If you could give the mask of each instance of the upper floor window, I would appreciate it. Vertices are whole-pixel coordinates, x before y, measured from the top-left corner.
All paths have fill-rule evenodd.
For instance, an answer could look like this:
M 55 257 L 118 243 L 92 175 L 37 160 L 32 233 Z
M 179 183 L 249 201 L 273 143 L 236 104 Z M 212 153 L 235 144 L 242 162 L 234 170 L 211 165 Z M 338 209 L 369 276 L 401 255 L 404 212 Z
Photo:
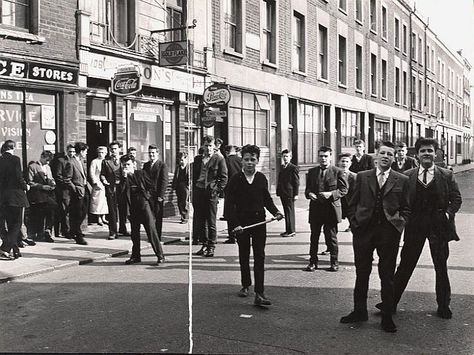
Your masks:
M 224 0 L 224 24 L 225 42 L 225 46 L 232 49 L 236 52 L 242 53 L 242 0 Z
M 382 38 L 387 39 L 387 10 L 385 6 L 382 6 Z
M 276 63 L 276 9 L 275 0 L 264 0 L 264 15 L 263 38 L 264 43 L 262 49 L 264 53 L 264 59 L 271 63 Z
M 375 54 L 371 54 L 371 94 L 375 96 L 377 95 L 377 58 Z
M 400 70 L 399 68 L 395 68 L 395 101 L 396 103 L 400 103 Z
M 10 26 L 25 30 L 29 30 L 30 20 L 30 0 L 0 0 L 0 23 L 3 25 Z
M 417 36 L 416 34 L 412 32 L 411 50 L 411 54 L 412 60 L 417 61 L 417 53 L 416 49 L 417 45 Z
M 305 70 L 305 29 L 304 16 L 297 12 L 294 12 L 293 21 L 293 66 L 297 71 L 304 72 Z
M 377 19 L 376 0 L 370 0 L 370 29 L 375 32 L 377 31 Z
M 383 59 L 382 58 L 381 65 L 382 74 L 381 77 L 381 94 L 382 98 L 387 98 L 387 61 Z
M 420 65 L 423 65 L 423 42 L 421 37 L 419 37 L 418 40 L 418 61 Z
M 176 0 L 172 1 L 167 1 L 167 29 L 182 27 L 184 26 L 183 15 L 182 1 Z M 177 31 L 173 31 L 167 32 L 167 41 L 179 41 L 185 38 L 185 30 L 179 30 Z
M 394 42 L 395 48 L 399 49 L 400 47 L 400 20 L 396 18 L 394 20 Z
M 328 37 L 327 28 L 319 24 L 319 60 L 318 64 L 319 66 L 319 78 L 326 80 L 328 79 Z
M 347 85 L 346 75 L 347 67 L 346 45 L 346 38 L 342 36 L 339 35 L 339 47 L 338 56 L 339 61 L 338 72 L 339 84 L 343 85 Z
M 363 68 L 362 67 L 363 63 L 362 59 L 363 57 L 362 52 L 362 48 L 361 46 L 356 44 L 356 66 L 355 70 L 356 80 L 356 89 L 358 90 L 362 90 L 362 72 Z
M 402 30 L 402 47 L 403 53 L 407 54 L 407 26 L 404 24 L 403 23 Z
M 356 0 L 355 5 L 355 19 L 360 22 L 364 21 L 363 20 L 362 7 L 362 0 Z
M 347 0 L 340 0 L 338 1 L 339 3 L 339 9 L 343 11 L 343 12 L 347 12 Z

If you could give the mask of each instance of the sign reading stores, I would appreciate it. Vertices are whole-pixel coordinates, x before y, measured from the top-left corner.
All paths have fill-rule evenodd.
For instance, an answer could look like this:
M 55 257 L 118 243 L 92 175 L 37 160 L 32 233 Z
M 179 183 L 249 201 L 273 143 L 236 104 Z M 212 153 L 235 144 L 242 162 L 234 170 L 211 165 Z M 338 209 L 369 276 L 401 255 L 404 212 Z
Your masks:
M 0 57 L 0 77 L 5 77 L 21 79 L 30 79 L 43 81 L 56 82 L 71 84 L 76 84 L 78 77 L 78 70 L 76 69 L 52 65 L 43 63 L 27 62 Z

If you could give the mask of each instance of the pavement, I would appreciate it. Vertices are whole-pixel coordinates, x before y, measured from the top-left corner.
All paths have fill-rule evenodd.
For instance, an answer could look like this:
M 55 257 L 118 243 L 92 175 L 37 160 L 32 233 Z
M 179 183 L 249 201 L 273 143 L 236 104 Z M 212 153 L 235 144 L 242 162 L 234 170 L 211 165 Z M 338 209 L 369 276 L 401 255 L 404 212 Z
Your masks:
M 6 282 L 52 271 L 100 261 L 113 257 L 127 255 L 131 249 L 132 244 L 129 236 L 113 240 L 107 240 L 108 233 L 107 226 L 89 225 L 85 234 L 88 245 L 84 246 L 75 244 L 73 240 L 62 238 L 55 238 L 55 243 L 38 242 L 36 246 L 27 246 L 21 250 L 22 257 L 14 261 L 1 261 L 0 266 L 0 283 Z M 190 232 L 188 224 L 180 224 L 178 216 L 163 219 L 163 234 L 162 241 L 164 245 L 175 243 L 184 244 Z M 300 208 L 296 207 L 297 225 L 307 225 L 307 207 Z M 224 241 L 227 234 L 225 221 L 218 220 L 217 227 L 219 243 Z M 453 172 L 458 173 L 474 169 L 474 163 L 453 166 Z M 278 233 L 283 230 L 281 224 L 274 223 L 269 226 L 268 231 Z M 147 249 L 151 247 L 147 242 L 145 233 L 142 229 L 142 249 Z M 347 228 L 347 222 L 343 221 L 339 227 L 342 232 Z M 222 216 L 223 203 L 219 203 L 218 210 L 218 216 Z M 282 212 L 278 197 L 273 199 Z M 347 242 L 350 243 L 350 233 L 343 233 L 347 235 Z M 167 246 L 164 250 L 166 256 Z M 308 205 L 299 203 L 297 205 Z

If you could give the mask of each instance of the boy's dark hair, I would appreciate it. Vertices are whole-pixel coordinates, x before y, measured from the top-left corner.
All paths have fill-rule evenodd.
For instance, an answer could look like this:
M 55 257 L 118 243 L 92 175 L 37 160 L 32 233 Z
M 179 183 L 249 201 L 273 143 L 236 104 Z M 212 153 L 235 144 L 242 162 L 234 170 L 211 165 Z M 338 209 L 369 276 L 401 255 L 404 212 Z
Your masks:
M 355 139 L 353 143 L 354 146 L 360 144 L 364 145 L 365 147 L 365 144 L 364 140 L 360 139 Z
M 291 151 L 288 149 L 284 149 L 281 153 L 281 155 L 286 154 L 291 154 Z
M 158 151 L 158 148 L 156 144 L 151 144 L 148 146 L 148 150 L 155 149 Z
M 6 151 L 8 150 L 15 149 L 15 142 L 12 140 L 6 140 L 2 145 L 0 149 L 0 153 L 2 154 Z
M 415 149 L 417 154 L 418 154 L 419 150 L 423 145 L 428 146 L 426 145 L 431 145 L 434 147 L 435 153 L 439 148 L 439 144 L 437 140 L 433 138 L 427 138 L 421 137 L 416 141 L 415 145 Z
M 379 149 L 383 146 L 385 146 L 391 148 L 395 150 L 395 146 L 392 142 L 388 141 L 381 141 L 379 144 L 378 149 Z
M 54 155 L 53 154 L 51 151 L 47 150 L 41 153 L 41 157 L 47 158 L 50 162 L 52 160 Z
M 347 158 L 351 159 L 352 157 L 353 156 L 349 153 L 341 153 L 340 155 L 339 153 L 338 160 L 339 160 L 343 158 Z
M 187 158 L 188 156 L 187 152 L 179 151 L 181 152 L 178 152 L 177 156 L 177 160 L 180 160 L 182 158 Z
M 397 142 L 396 145 L 397 148 L 403 148 L 407 147 L 407 144 L 404 142 Z
M 116 140 L 112 141 L 109 145 L 109 149 L 110 148 L 114 145 L 118 145 L 119 148 L 123 147 L 122 146 L 120 142 Z
M 85 150 L 88 149 L 88 145 L 86 143 L 80 142 L 76 142 L 74 145 L 74 147 L 77 155 L 80 152 Z
M 132 146 L 133 147 L 129 147 L 127 151 L 127 152 L 136 151 L 138 150 L 136 148 Z
M 318 153 L 321 152 L 328 152 L 332 154 L 332 149 L 328 146 L 322 146 L 318 149 Z
M 74 144 L 70 144 L 72 143 L 68 144 L 67 143 L 66 149 L 66 153 L 70 148 L 74 148 L 75 150 L 75 148 Z
M 222 145 L 223 144 L 223 140 L 220 138 L 219 138 L 215 139 L 216 146 L 217 145 Z
M 241 154 L 242 158 L 247 152 L 252 155 L 256 154 L 258 160 L 260 156 L 260 149 L 259 147 L 255 145 L 248 144 L 244 146 L 243 146 L 241 150 Z
M 203 143 L 207 142 L 210 143 L 215 142 L 215 138 L 213 136 L 207 135 L 203 137 L 202 141 Z
M 120 162 L 123 164 L 131 160 L 133 162 L 135 161 L 135 157 L 133 155 L 129 154 L 126 154 L 120 157 Z

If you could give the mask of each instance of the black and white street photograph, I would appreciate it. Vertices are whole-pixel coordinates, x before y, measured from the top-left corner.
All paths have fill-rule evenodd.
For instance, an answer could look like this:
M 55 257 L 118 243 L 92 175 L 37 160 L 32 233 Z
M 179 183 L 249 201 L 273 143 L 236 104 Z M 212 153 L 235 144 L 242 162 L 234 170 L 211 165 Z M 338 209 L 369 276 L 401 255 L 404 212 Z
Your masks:
M 474 0 L 0 0 L 0 353 L 87 353 L 417 355 L 474 354 L 474 127 L 471 109 L 474 99 Z

